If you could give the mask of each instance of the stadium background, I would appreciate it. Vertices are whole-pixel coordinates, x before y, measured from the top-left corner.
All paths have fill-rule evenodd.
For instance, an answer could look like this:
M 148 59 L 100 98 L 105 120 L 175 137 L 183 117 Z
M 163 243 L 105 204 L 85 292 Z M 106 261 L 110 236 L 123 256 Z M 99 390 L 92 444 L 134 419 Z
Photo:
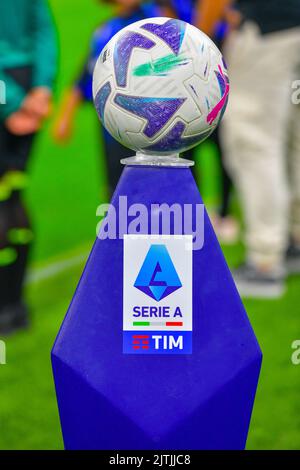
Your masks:
M 32 209 L 36 234 L 36 241 L 27 288 L 27 296 L 32 309 L 33 323 L 30 331 L 17 334 L 7 340 L 7 364 L 0 367 L 0 449 L 59 449 L 63 448 L 50 364 L 50 349 L 68 306 L 95 236 L 96 218 L 95 211 L 98 204 L 107 200 L 108 193 L 102 155 L 99 155 L 99 135 L 95 113 L 92 106 L 86 105 L 79 112 L 74 137 L 68 146 L 58 147 L 51 137 L 52 118 L 36 142 L 34 155 L 30 165 L 31 182 L 25 198 Z M 300 368 L 291 363 L 291 342 L 300 338 L 299 323 L 299 298 L 300 278 L 294 277 L 288 280 L 288 292 L 280 301 L 261 301 L 255 300 L 244 302 L 264 354 L 263 366 L 248 441 L 248 449 L 300 449 Z M 50 0 L 58 30 L 60 46 L 60 64 L 56 98 L 60 98 L 64 88 L 69 85 L 84 57 L 93 28 L 111 15 L 110 9 L 94 0 Z M 202 176 L 201 192 L 208 206 L 212 207 L 217 203 L 219 190 L 217 156 L 211 143 L 204 143 L 199 152 L 198 168 Z M 242 245 L 223 249 L 230 266 L 237 264 L 242 258 Z

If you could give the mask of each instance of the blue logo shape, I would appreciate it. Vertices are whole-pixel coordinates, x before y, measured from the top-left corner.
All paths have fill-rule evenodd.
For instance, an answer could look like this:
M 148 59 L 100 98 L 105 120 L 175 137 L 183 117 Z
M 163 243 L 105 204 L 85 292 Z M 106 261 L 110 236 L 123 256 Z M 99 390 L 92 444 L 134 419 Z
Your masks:
M 149 250 L 135 282 L 134 286 L 144 293 L 157 301 L 161 300 L 180 288 L 182 287 L 182 285 L 168 251 L 165 245 L 152 245 Z

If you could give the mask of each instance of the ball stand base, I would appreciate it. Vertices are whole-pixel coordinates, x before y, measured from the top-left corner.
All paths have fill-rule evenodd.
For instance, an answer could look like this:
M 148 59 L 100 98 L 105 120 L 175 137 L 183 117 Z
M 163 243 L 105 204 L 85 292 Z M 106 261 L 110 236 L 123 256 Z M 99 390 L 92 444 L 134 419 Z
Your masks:
M 135 246 L 129 259 L 125 262 L 126 242 L 122 239 L 97 239 L 95 243 L 52 351 L 52 363 L 64 442 L 67 449 L 141 450 L 220 449 L 244 449 L 260 371 L 261 352 L 206 212 L 201 220 L 204 233 L 204 246 L 192 252 L 191 309 L 193 321 L 192 330 L 192 351 L 188 354 L 126 354 L 123 349 L 124 327 L 123 320 L 124 294 L 125 266 L 130 270 L 138 258 L 139 248 Z M 156 159 L 147 164 L 138 154 L 125 168 L 111 202 L 117 215 L 122 214 L 121 201 L 125 195 L 129 206 L 143 205 L 150 214 L 154 203 L 180 207 L 183 214 L 187 205 L 195 210 L 202 201 L 190 168 L 181 166 L 182 161 L 176 156 L 163 161 L 162 167 Z M 175 252 L 173 256 L 180 265 L 185 257 Z M 171 225 L 170 233 L 162 231 L 161 235 L 175 235 Z M 135 299 L 135 288 L 130 281 L 130 288 Z M 134 268 L 134 278 L 143 262 L 142 258 L 138 269 Z M 147 306 L 149 297 L 145 295 L 142 300 Z M 169 303 L 175 298 L 176 293 L 169 296 Z
M 150 155 L 139 152 L 135 156 L 126 158 L 121 160 L 122 165 L 138 166 L 137 165 L 147 166 L 170 167 L 178 167 L 187 168 L 193 166 L 194 162 L 190 160 L 182 158 L 178 154 L 162 155 Z

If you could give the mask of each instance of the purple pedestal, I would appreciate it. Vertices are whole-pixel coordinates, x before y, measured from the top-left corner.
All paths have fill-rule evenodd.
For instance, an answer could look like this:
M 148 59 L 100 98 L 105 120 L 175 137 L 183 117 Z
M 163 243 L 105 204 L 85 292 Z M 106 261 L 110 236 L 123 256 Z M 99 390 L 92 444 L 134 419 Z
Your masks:
M 123 354 L 123 240 L 101 240 L 97 239 L 53 349 L 52 362 L 65 447 L 69 449 L 170 449 L 244 449 L 260 370 L 262 355 L 207 215 L 205 213 L 204 228 L 205 238 L 203 249 L 192 252 L 193 270 L 193 284 L 192 288 L 193 310 L 192 354 Z M 190 170 L 186 168 L 127 167 L 124 172 L 111 202 L 118 208 L 119 196 L 128 196 L 128 204 L 142 203 L 149 208 L 151 203 L 183 204 L 202 204 L 201 198 Z

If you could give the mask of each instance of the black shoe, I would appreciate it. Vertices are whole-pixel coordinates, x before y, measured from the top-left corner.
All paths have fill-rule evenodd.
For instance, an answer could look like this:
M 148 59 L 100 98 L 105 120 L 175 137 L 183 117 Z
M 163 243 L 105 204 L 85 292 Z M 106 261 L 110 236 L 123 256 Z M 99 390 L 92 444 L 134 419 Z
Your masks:
M 0 336 L 2 335 L 6 336 L 11 334 L 21 329 L 26 329 L 29 325 L 29 318 L 28 309 L 26 305 L 22 303 L 15 304 L 9 305 L 3 308 L 0 312 Z
M 268 272 L 263 272 L 257 269 L 256 267 L 249 263 L 245 263 L 233 271 L 232 273 L 235 283 L 240 295 L 243 297 L 262 298 L 267 298 L 269 299 L 281 297 L 285 291 L 285 273 L 283 269 L 279 269 Z
M 286 258 L 286 262 L 287 270 L 289 274 L 300 274 L 300 247 L 299 245 L 291 244 L 287 251 Z

